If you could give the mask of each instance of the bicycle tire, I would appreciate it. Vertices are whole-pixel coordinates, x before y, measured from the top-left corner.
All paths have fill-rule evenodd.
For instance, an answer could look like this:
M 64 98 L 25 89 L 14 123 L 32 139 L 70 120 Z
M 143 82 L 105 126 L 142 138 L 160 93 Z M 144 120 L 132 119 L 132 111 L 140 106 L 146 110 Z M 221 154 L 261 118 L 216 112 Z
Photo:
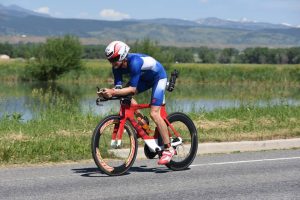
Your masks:
M 177 156 L 178 155 L 174 155 L 170 163 L 166 164 L 168 168 L 176 171 L 181 170 L 187 169 L 194 159 L 197 154 L 198 144 L 198 137 L 197 130 L 193 122 L 186 114 L 178 112 L 174 112 L 176 113 L 171 113 L 167 118 L 170 123 L 171 123 L 174 127 L 176 123 L 180 123 L 179 127 L 184 128 L 183 124 L 184 125 L 185 125 L 187 129 L 186 132 L 188 132 L 186 137 L 188 138 L 184 139 L 183 137 L 183 141 L 182 148 L 186 145 L 190 145 L 190 149 L 186 156 L 180 161 L 175 160 Z M 178 146 L 176 150 L 178 154 L 179 153 L 178 151 L 179 147 Z M 190 143 L 188 140 L 187 142 L 189 136 L 190 138 Z M 174 128 L 178 131 L 176 127 Z
M 122 140 L 122 145 L 118 148 L 113 148 L 111 145 L 112 129 L 120 123 L 120 119 L 119 115 L 109 115 L 100 121 L 96 127 L 93 133 L 91 144 L 92 151 L 92 155 L 95 163 L 98 167 L 100 171 L 110 176 L 116 176 L 121 175 L 127 172 L 133 164 L 136 158 L 138 146 L 137 139 L 136 135 L 131 125 L 127 121 L 125 124 Z M 125 155 L 123 159 L 123 154 Z

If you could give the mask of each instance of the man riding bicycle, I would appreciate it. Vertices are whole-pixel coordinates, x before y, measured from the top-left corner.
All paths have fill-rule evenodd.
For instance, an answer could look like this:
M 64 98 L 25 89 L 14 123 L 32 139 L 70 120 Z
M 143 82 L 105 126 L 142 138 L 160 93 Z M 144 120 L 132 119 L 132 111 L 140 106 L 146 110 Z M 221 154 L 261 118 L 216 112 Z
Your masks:
M 130 47 L 122 41 L 113 41 L 106 47 L 105 52 L 107 59 L 112 65 L 112 70 L 114 77 L 114 83 L 115 87 L 110 89 L 106 88 L 102 91 L 97 93 L 107 98 L 110 98 L 114 96 L 122 96 L 141 93 L 151 88 L 152 88 L 151 103 L 151 108 L 150 115 L 157 126 L 164 143 L 164 150 L 161 157 L 158 162 L 159 165 L 164 165 L 169 163 L 175 153 L 175 151 L 171 145 L 166 124 L 160 115 L 161 106 L 165 104 L 165 90 L 167 82 L 167 75 L 165 70 L 161 63 L 148 55 L 137 53 L 129 53 Z M 130 74 L 130 79 L 128 83 L 128 87 L 122 88 L 123 81 L 122 76 L 124 74 Z M 136 101 L 132 99 L 132 103 L 136 103 Z

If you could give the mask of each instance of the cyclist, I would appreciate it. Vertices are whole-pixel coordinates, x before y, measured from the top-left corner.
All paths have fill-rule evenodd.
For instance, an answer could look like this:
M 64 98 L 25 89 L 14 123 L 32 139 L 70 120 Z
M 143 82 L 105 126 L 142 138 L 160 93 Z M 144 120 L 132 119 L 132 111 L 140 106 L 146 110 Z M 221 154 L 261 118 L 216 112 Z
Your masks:
M 175 153 L 175 151 L 171 145 L 166 124 L 160 115 L 161 106 L 165 103 L 165 91 L 167 80 L 167 75 L 163 65 L 153 58 L 147 55 L 138 53 L 129 53 L 130 47 L 122 41 L 113 41 L 106 47 L 105 52 L 107 59 L 112 65 L 112 70 L 114 77 L 114 81 L 115 87 L 110 89 L 106 87 L 103 92 L 98 92 L 98 95 L 102 95 L 107 98 L 111 98 L 113 96 L 121 96 L 140 93 L 152 88 L 151 103 L 151 108 L 150 115 L 157 126 L 164 143 L 164 150 L 161 157 L 158 162 L 159 165 L 164 165 L 169 163 Z M 122 74 L 129 74 L 130 76 L 128 87 L 122 88 Z M 131 103 L 137 103 L 134 99 Z

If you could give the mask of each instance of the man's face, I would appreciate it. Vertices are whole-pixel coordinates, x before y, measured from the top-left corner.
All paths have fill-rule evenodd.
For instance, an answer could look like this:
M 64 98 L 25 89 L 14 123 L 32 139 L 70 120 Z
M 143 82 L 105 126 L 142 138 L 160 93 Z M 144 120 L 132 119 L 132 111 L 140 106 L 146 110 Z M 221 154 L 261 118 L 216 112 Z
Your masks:
M 122 61 L 111 62 L 113 68 L 116 69 L 123 67 L 126 67 L 126 64 L 124 60 Z
M 111 62 L 111 63 L 114 69 L 115 68 L 116 69 L 121 67 L 122 65 L 122 61 L 117 61 L 115 62 Z

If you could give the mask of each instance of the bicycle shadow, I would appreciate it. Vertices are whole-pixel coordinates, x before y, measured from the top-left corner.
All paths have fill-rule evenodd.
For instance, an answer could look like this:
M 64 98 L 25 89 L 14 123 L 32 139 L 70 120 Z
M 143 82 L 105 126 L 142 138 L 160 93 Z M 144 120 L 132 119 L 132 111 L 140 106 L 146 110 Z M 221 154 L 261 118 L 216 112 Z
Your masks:
M 84 168 L 70 169 L 74 172 L 72 173 L 80 174 L 80 176 L 85 177 L 89 177 L 93 178 L 100 177 L 112 177 L 110 176 L 109 176 L 100 171 L 99 169 L 95 167 L 90 167 L 92 168 Z M 164 168 L 148 167 L 144 165 L 143 165 L 139 167 L 132 167 L 123 175 L 122 176 L 131 174 L 131 172 L 144 173 L 157 173 L 159 174 L 171 172 L 173 171 L 167 168 Z
M 155 173 L 167 173 L 173 171 L 167 168 L 155 167 L 147 167 L 146 165 L 142 165 L 139 167 L 131 167 L 129 170 L 129 172 L 137 172 L 152 173 L 150 172 Z
M 80 176 L 85 177 L 108 177 L 107 175 L 103 173 L 97 168 L 93 167 L 94 168 L 84 168 L 70 169 L 76 174 L 80 174 Z

